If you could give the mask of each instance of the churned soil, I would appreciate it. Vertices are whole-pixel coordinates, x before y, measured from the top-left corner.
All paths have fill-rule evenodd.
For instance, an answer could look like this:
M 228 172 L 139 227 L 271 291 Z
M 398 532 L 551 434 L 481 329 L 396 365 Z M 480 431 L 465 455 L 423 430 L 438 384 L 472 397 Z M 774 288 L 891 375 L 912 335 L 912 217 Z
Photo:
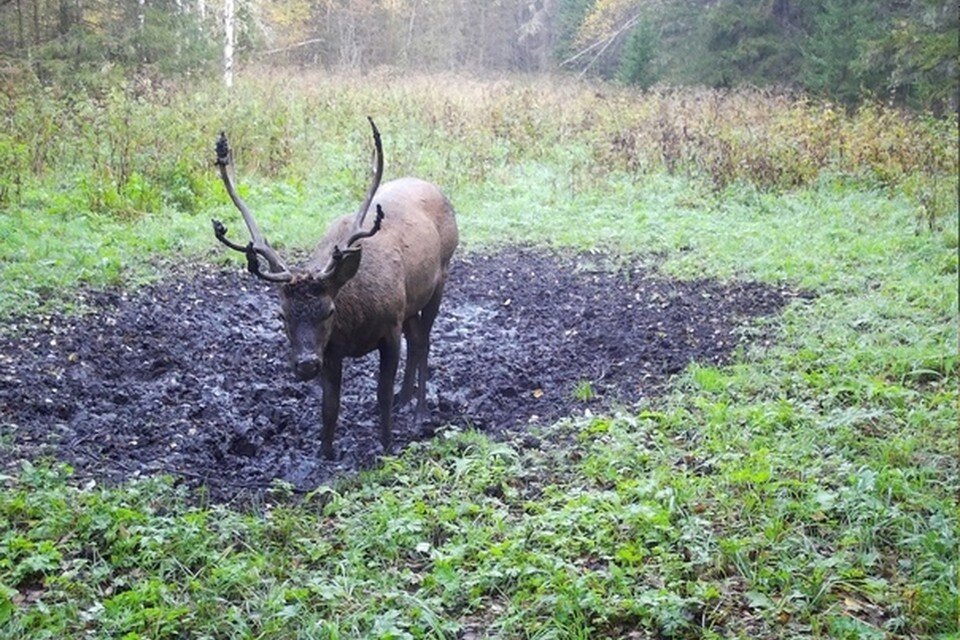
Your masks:
M 78 475 L 109 482 L 146 474 L 170 473 L 194 486 L 205 485 L 211 500 L 226 500 L 266 489 L 275 478 L 307 491 L 346 472 L 371 466 L 381 453 L 377 435 L 376 354 L 346 362 L 335 461 L 324 461 L 319 451 L 321 393 L 317 382 L 297 382 L 287 363 L 287 347 L 272 287 L 238 270 L 207 271 L 188 279 L 173 279 L 133 292 L 109 291 L 88 293 L 92 314 L 17 319 L 0 339 L 0 467 L 9 469 L 22 461 L 51 455 L 73 465 Z M 796 293 L 756 282 L 677 281 L 644 266 L 605 267 L 603 257 L 512 248 L 490 256 L 471 255 L 456 260 L 433 334 L 427 423 L 416 426 L 410 407 L 398 411 L 393 432 L 398 447 L 431 436 L 438 426 L 452 424 L 499 434 L 577 414 L 633 404 L 661 389 L 666 379 L 692 362 L 721 364 L 744 342 L 771 339 L 770 323 L 758 323 L 757 317 L 776 315 Z

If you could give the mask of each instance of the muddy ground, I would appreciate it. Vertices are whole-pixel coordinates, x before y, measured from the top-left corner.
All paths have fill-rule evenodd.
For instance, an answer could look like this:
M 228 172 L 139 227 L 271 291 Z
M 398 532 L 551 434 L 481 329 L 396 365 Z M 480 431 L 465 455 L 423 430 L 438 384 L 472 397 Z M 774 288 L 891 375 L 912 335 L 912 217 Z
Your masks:
M 88 294 L 95 312 L 84 316 L 18 320 L 0 341 L 0 466 L 9 470 L 20 461 L 50 454 L 73 465 L 79 475 L 110 482 L 142 474 L 171 473 L 194 486 L 205 485 L 212 500 L 225 500 L 263 490 L 276 478 L 308 491 L 342 473 L 372 465 L 379 454 L 375 397 L 376 354 L 350 362 L 345 366 L 341 417 L 335 442 L 340 459 L 327 463 L 319 454 L 320 395 L 317 383 L 298 383 L 287 366 L 285 340 L 271 287 L 238 270 L 206 272 L 188 281 L 167 281 L 134 293 L 106 292 Z M 771 330 L 761 328 L 755 318 L 777 314 L 794 293 L 755 283 L 722 284 L 709 280 L 680 282 L 639 266 L 607 271 L 598 256 L 557 255 L 517 248 L 492 256 L 457 259 L 433 336 L 428 424 L 416 427 L 410 410 L 399 411 L 394 430 L 398 447 L 430 436 L 439 425 L 453 424 L 494 432 L 522 429 L 530 423 L 548 423 L 564 416 L 634 403 L 658 391 L 668 377 L 692 362 L 723 363 L 744 340 L 771 340 Z M 585 401 L 586 384 L 596 397 Z

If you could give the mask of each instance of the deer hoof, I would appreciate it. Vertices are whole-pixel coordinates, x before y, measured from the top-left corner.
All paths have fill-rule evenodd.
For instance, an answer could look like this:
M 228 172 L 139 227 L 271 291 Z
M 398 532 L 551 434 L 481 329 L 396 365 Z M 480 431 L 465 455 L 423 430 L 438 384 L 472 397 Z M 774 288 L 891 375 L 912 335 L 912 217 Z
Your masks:
M 399 408 L 408 403 L 412 399 L 413 395 L 413 390 L 408 390 L 404 388 L 394 396 L 394 406 Z

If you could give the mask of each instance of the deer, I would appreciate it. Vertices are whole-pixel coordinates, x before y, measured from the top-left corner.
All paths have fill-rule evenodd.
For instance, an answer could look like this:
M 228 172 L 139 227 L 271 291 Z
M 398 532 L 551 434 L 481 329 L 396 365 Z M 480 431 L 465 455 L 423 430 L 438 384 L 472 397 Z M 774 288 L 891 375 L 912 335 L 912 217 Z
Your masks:
M 304 382 L 319 377 L 322 394 L 321 454 L 330 461 L 336 457 L 333 442 L 340 409 L 343 361 L 347 358 L 358 358 L 376 350 L 380 353 L 377 392 L 380 443 L 385 454 L 392 452 L 392 410 L 416 397 L 414 420 L 419 424 L 425 417 L 431 328 L 438 314 L 453 255 L 459 240 L 455 211 L 450 202 L 436 185 L 411 176 L 382 183 L 383 153 L 380 133 L 372 118 L 368 118 L 374 138 L 372 181 L 357 212 L 335 219 L 303 265 L 290 268 L 262 234 L 249 208 L 238 194 L 231 172 L 232 152 L 224 132 L 216 144 L 216 163 L 229 197 L 242 215 L 251 239 L 245 246 L 227 238 L 228 230 L 220 220 L 212 220 L 215 238 L 227 247 L 244 254 L 248 272 L 278 288 L 280 313 L 289 343 L 289 361 L 295 377 Z M 407 352 L 401 390 L 393 394 L 401 351 L 401 336 L 405 340 Z

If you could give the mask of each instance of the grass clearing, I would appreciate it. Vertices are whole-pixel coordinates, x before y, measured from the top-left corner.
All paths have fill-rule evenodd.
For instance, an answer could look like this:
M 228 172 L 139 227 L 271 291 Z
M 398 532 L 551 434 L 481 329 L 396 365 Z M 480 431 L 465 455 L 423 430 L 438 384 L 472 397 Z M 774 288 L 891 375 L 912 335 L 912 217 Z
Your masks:
M 668 637 L 954 637 L 958 621 L 958 541 L 957 214 L 955 201 L 932 229 L 918 222 L 917 200 L 873 181 L 826 174 L 801 187 L 779 191 L 675 173 L 610 170 L 591 178 L 582 137 L 525 158 L 515 140 L 530 123 L 510 100 L 533 100 L 531 93 L 510 94 L 500 113 L 441 151 L 419 145 L 406 93 L 386 94 L 389 105 L 401 104 L 385 154 L 396 168 L 447 177 L 468 252 L 520 242 L 650 259 L 677 277 L 749 278 L 794 284 L 816 295 L 795 304 L 780 318 L 777 344 L 750 348 L 726 368 L 690 365 L 665 396 L 630 411 L 568 420 L 540 429 L 535 440 L 492 442 L 478 434 L 447 431 L 384 462 L 382 467 L 294 501 L 281 485 L 252 510 L 191 503 L 165 479 L 145 479 L 117 487 L 77 486 L 57 464 L 30 464 L 3 479 L 0 495 L 0 631 L 9 638 L 116 637 L 412 638 L 481 637 L 570 638 L 623 637 L 634 631 Z M 0 215 L 4 313 L 61 305 L 76 281 L 96 287 L 162 276 L 158 262 L 234 261 L 215 248 L 207 219 L 216 215 L 238 228 L 238 216 L 213 199 L 193 213 L 171 208 L 127 218 L 75 209 L 51 211 L 48 182 Z M 331 110 L 330 121 L 359 132 L 343 145 L 332 141 L 316 177 L 238 174 L 246 197 L 272 240 L 282 247 L 306 249 L 335 212 L 349 211 L 362 190 L 362 130 L 349 110 L 365 105 L 367 88 L 354 86 L 352 97 Z M 452 114 L 469 104 L 450 97 Z

